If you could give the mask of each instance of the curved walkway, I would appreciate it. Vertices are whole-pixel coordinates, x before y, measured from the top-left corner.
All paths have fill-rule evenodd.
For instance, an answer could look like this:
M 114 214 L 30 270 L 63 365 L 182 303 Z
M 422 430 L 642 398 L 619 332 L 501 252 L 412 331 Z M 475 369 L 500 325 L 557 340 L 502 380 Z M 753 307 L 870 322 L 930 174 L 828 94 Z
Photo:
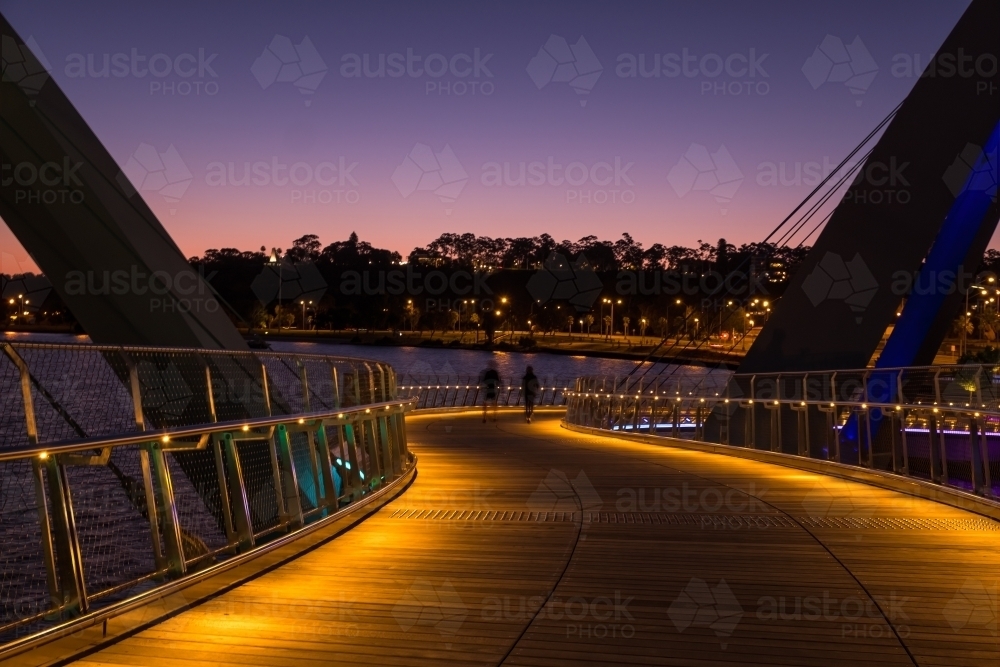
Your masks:
M 510 414 L 485 425 L 474 415 L 411 416 L 407 421 L 412 450 L 419 456 L 419 475 L 410 489 L 358 527 L 281 568 L 86 658 L 84 665 L 310 665 L 863 665 L 1000 665 L 996 596 L 1000 569 L 1000 524 L 970 513 L 893 492 L 764 463 L 568 432 L 551 415 L 526 426 Z

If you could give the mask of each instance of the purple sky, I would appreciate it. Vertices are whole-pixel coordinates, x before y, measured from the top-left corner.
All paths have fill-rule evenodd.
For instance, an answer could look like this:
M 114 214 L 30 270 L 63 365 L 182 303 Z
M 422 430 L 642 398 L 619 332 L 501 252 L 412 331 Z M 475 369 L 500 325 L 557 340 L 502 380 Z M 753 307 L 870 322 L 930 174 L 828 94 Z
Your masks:
M 796 165 L 836 163 L 907 94 L 916 80 L 900 68 L 916 55 L 923 67 L 968 4 L 967 0 L 894 0 L 834 2 L 466 3 L 199 2 L 143 3 L 0 0 L 0 9 L 25 40 L 33 37 L 58 82 L 145 197 L 188 256 L 209 247 L 285 247 L 300 234 L 317 233 L 325 244 L 357 231 L 363 239 L 404 253 L 446 231 L 508 236 L 549 233 L 559 239 L 630 234 L 643 243 L 686 244 L 723 237 L 735 244 L 761 240 L 811 188 L 807 172 L 795 180 Z M 876 73 L 849 86 L 825 77 L 815 51 L 826 38 L 831 55 L 840 44 L 863 45 L 872 61 L 854 60 L 855 70 Z M 382 53 L 389 59 L 384 77 L 346 77 L 343 68 L 365 57 L 375 71 Z M 5 227 L 0 232 L 5 272 L 27 256 Z M 641 56 L 648 72 L 660 55 L 660 77 L 623 76 L 622 67 Z M 409 52 L 422 59 L 401 76 L 390 76 L 394 55 Z M 542 184 L 504 184 L 504 163 L 515 181 L 523 164 Z M 662 63 L 669 54 L 693 57 L 676 77 Z M 787 184 L 766 184 L 784 162 Z M 257 184 L 238 185 L 248 162 Z M 124 76 L 114 76 L 116 53 L 126 63 Z M 291 166 L 296 183 L 274 184 L 287 176 Z M 144 59 L 131 72 L 132 51 Z M 160 76 L 144 73 L 151 59 Z M 112 67 L 101 77 L 106 53 Z M 752 52 L 759 65 L 746 67 Z M 472 67 L 478 49 L 481 68 Z

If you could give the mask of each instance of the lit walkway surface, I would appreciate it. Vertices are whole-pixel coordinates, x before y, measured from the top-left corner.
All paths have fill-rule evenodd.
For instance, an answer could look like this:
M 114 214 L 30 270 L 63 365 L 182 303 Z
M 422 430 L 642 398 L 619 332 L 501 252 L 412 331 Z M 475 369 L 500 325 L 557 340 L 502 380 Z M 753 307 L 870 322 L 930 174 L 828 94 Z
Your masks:
M 510 414 L 484 425 L 477 414 L 408 417 L 411 448 L 419 458 L 417 479 L 404 494 L 357 527 L 287 565 L 86 658 L 81 664 L 370 665 L 977 665 L 1000 665 L 996 592 L 1000 575 L 1000 524 L 971 513 L 870 486 L 741 459 L 573 433 L 560 428 L 556 418 L 540 416 L 530 426 Z

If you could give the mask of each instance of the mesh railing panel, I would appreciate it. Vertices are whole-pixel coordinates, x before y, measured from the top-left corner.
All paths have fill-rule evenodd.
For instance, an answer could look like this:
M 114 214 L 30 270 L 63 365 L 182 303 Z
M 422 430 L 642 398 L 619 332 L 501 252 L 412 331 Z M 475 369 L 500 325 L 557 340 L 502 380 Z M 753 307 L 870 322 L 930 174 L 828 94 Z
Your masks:
M 966 433 L 947 432 L 943 435 L 947 466 L 947 480 L 949 485 L 971 491 L 974 487 L 972 467 L 970 435 Z
M 204 360 L 195 354 L 152 351 L 133 351 L 129 354 L 134 360 L 141 390 L 143 412 L 151 426 L 158 428 L 188 424 L 209 423 L 213 421 L 208 398 L 208 377 Z
M 229 357 L 217 355 L 208 357 L 211 374 L 214 401 L 218 421 L 228 421 L 267 416 L 267 400 L 264 393 L 263 366 L 258 360 L 249 355 Z
M 67 467 L 66 474 L 72 493 L 72 500 L 89 597 L 94 598 L 111 589 L 125 586 L 155 572 L 156 566 L 152 553 L 152 536 L 148 517 L 137 445 L 113 449 L 108 465 L 77 466 Z
M 266 442 L 257 440 L 236 443 L 245 487 L 253 532 L 258 534 L 275 527 L 280 523 L 280 517 L 271 456 Z
M 989 476 L 989 485 L 991 492 L 994 497 L 1000 497 L 1000 438 L 994 431 L 993 435 L 985 435 L 983 439 L 983 452 L 986 459 L 986 466 Z
M 19 371 L 12 361 L 5 355 L 0 354 L 0 448 L 28 445 L 28 437 L 21 388 Z
M 176 507 L 183 540 L 186 560 L 194 560 L 204 553 L 224 547 L 227 543 L 226 525 L 223 510 L 218 469 L 214 464 L 214 448 L 203 455 L 212 456 L 213 462 L 191 460 L 191 453 L 166 452 L 165 456 L 173 487 Z M 183 464 L 178 460 L 186 458 Z
M 0 627 L 34 616 L 48 608 L 49 596 L 41 544 L 41 533 L 32 462 L 23 460 L 0 463 L 0 543 L 3 547 L 0 551 Z M 0 633 L 0 642 L 10 639 L 7 633 Z
M 328 410 L 333 409 L 335 401 L 333 388 L 332 365 L 325 360 L 305 359 L 300 362 L 305 370 L 308 382 L 309 394 L 309 401 L 311 410 Z
M 262 362 L 267 369 L 269 386 L 271 390 L 272 408 L 274 414 L 292 414 L 305 411 L 305 406 L 302 382 L 297 365 L 294 359 L 268 356 L 263 358 Z
M 321 490 L 321 483 L 318 479 L 318 471 L 314 463 L 307 433 L 297 432 L 290 434 L 290 440 L 292 461 L 296 471 L 303 511 L 308 511 L 319 506 L 319 494 Z
M 136 431 L 136 426 L 127 379 L 129 370 L 120 354 L 85 349 L 82 345 L 71 348 L 42 349 L 29 347 L 18 347 L 19 354 L 30 369 L 32 381 L 32 393 L 40 441 L 45 442 L 113 434 L 122 434 Z
M 130 373 L 134 370 L 147 428 L 165 428 L 267 416 L 269 399 L 273 415 L 303 412 L 306 404 L 300 368 L 306 368 L 310 409 L 320 411 L 381 400 L 382 396 L 392 398 L 389 388 L 391 371 L 387 366 L 369 362 L 370 371 L 357 360 L 327 356 L 266 352 L 256 353 L 86 345 L 13 343 L 9 346 L 28 366 L 39 443 L 131 433 L 137 430 Z M 28 445 L 19 369 L 6 354 L 0 354 L 0 448 Z M 264 368 L 267 373 L 267 394 L 264 390 Z M 332 369 L 337 370 L 337 385 L 333 380 Z

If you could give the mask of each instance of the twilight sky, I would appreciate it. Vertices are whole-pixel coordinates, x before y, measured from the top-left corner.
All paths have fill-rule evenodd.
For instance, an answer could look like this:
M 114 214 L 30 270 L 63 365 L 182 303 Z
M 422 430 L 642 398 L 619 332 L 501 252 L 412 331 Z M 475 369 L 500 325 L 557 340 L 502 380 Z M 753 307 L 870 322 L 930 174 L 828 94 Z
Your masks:
M 631 234 L 640 242 L 691 245 L 698 240 L 760 241 L 811 188 L 824 164 L 835 164 L 909 92 L 918 74 L 969 3 L 965 0 L 849 0 L 834 2 L 259 2 L 92 2 L 0 0 L 0 9 L 25 40 L 32 36 L 57 80 L 188 256 L 212 247 L 286 246 L 299 235 L 315 232 L 325 244 L 357 231 L 364 240 L 405 253 L 447 231 L 506 236 L 550 234 L 558 239 Z M 26 254 L 4 226 L 0 238 L 4 264 L 26 261 Z M 855 78 L 846 84 L 834 74 L 847 44 Z

